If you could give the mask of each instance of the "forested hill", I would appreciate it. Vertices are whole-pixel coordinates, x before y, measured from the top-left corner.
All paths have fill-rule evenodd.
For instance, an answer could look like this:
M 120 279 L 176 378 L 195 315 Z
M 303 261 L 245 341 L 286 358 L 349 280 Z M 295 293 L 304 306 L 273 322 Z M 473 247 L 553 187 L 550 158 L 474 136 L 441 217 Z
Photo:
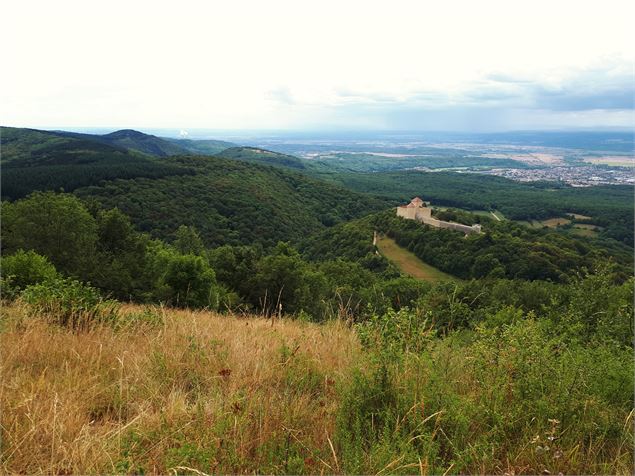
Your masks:
M 172 142 L 152 135 L 129 129 L 123 129 L 105 135 L 75 133 L 62 131 L 57 132 L 58 134 L 69 137 L 80 138 L 97 142 L 103 143 L 108 145 L 157 157 L 166 157 L 176 155 L 181 155 L 191 153 L 188 149 Z
M 76 190 L 76 194 L 84 199 L 95 200 L 107 208 L 117 207 L 131 217 L 138 228 L 157 237 L 170 240 L 180 225 L 190 225 L 196 227 L 207 246 L 216 246 L 224 244 L 248 244 L 259 243 L 269 247 L 280 241 L 296 242 L 305 236 L 337 223 L 359 217 L 390 206 L 388 202 L 344 189 L 285 169 L 213 157 L 173 157 L 174 165 L 194 171 L 193 175 L 168 176 L 160 178 L 139 178 L 132 180 L 118 180 Z
M 126 179 L 138 177 L 154 178 L 195 173 L 183 167 L 124 147 L 111 145 L 84 134 L 71 135 L 37 130 L 2 127 L 0 131 L 2 166 L 2 198 L 15 199 L 25 196 L 35 190 L 59 190 L 72 191 L 76 188 L 100 183 L 105 180 L 120 178 Z
M 298 159 L 257 149 L 230 148 L 231 160 L 208 156 L 177 156 L 158 158 L 124 147 L 128 140 L 152 141 L 158 138 L 131 131 L 122 131 L 97 138 L 83 134 L 71 134 L 11 128 L 2 128 L 3 163 L 2 188 L 3 198 L 18 199 L 34 191 L 74 191 L 83 198 L 99 202 L 107 208 L 118 207 L 130 216 L 139 229 L 170 241 L 178 227 L 182 224 L 196 226 L 206 245 L 258 243 L 269 247 L 280 241 L 298 241 L 301 237 L 337 223 L 385 208 L 390 203 L 300 174 L 285 167 L 273 167 L 252 162 L 246 155 L 255 154 L 264 162 L 284 160 L 288 162 Z M 106 144 L 104 140 L 118 142 L 117 146 Z
M 445 172 L 400 171 L 373 173 L 316 173 L 315 176 L 355 191 L 361 191 L 397 203 L 408 202 L 413 196 L 420 196 L 436 205 L 462 208 L 472 210 L 499 210 L 506 218 L 514 220 L 541 220 L 573 214 L 579 214 L 588 217 L 585 222 L 602 227 L 601 235 L 633 247 L 633 224 L 634 204 L 632 187 L 624 185 L 606 185 L 580 188 L 554 182 L 518 182 L 500 177 L 472 174 Z
M 304 169 L 307 167 L 305 161 L 297 157 L 254 147 L 233 147 L 216 154 L 216 156 L 236 160 L 259 163 L 269 165 L 292 168 L 293 169 Z
M 164 138 L 164 140 L 172 143 L 186 150 L 190 153 L 199 155 L 215 155 L 225 150 L 233 147 L 237 147 L 237 145 L 233 143 L 219 140 L 212 140 L 204 139 L 198 140 L 186 139 Z

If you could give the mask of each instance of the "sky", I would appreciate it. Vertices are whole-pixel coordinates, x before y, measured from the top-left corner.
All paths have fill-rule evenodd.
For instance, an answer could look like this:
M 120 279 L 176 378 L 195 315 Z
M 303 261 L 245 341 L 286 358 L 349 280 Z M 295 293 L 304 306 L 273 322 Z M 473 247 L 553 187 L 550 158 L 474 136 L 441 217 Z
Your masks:
M 282 130 L 423 130 L 476 132 L 537 129 L 632 128 L 634 123 L 635 2 L 629 1 L 399 1 L 320 0 L 214 1 L 36 1 L 24 0 L 3 3 L 0 40 L 3 45 L 0 80 L 0 123 L 10 126 L 49 128 L 187 128 Z

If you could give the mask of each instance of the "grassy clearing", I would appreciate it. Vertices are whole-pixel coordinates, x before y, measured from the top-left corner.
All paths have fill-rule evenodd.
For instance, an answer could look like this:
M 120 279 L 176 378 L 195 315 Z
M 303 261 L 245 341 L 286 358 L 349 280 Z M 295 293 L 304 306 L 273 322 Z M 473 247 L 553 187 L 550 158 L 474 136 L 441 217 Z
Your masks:
M 433 267 L 422 261 L 412 253 L 397 245 L 393 239 L 385 236 L 380 236 L 377 240 L 377 247 L 381 253 L 398 267 L 402 272 L 420 280 L 434 282 L 441 281 L 456 280 L 458 279 Z
M 565 225 L 571 223 L 571 220 L 564 218 L 551 218 L 546 220 L 538 221 L 533 221 L 535 220 L 529 221 L 525 220 L 521 221 L 516 221 L 519 223 L 532 228 L 542 228 L 544 227 L 555 228 L 558 226 Z
M 0 343 L 3 352 L 1 368 L 2 443 L 0 465 L 1 473 L 93 474 L 139 472 L 166 474 L 179 468 L 193 468 L 208 473 L 332 473 L 336 468 L 329 442 L 334 432 L 334 415 L 337 409 L 336 386 L 345 379 L 353 361 L 359 361 L 359 347 L 354 333 L 339 323 L 318 325 L 286 320 L 271 321 L 256 317 L 226 317 L 207 312 L 145 310 L 133 306 L 123 309 L 134 319 L 145 321 L 121 330 L 101 325 L 84 332 L 74 332 L 37 319 L 28 319 L 22 307 L 4 305 Z
M 575 219 L 580 220 L 590 220 L 592 217 L 585 215 L 578 214 L 574 213 L 570 213 L 567 215 L 570 215 L 574 217 Z
M 598 232 L 603 228 L 595 225 L 587 224 L 574 224 L 572 232 L 577 235 L 581 236 L 592 237 L 598 236 Z
M 546 226 L 552 228 L 554 228 L 558 226 L 565 225 L 571 223 L 571 220 L 564 218 L 550 218 L 552 219 L 547 219 L 540 222 L 542 226 Z

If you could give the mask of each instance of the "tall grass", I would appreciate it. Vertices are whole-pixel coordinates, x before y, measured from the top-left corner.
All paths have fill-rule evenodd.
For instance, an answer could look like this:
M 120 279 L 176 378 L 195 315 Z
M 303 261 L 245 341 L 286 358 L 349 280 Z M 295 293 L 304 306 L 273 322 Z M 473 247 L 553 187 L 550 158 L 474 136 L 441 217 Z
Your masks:
M 3 306 L 0 333 L 0 397 L 1 423 L 0 472 L 69 474 L 138 473 L 414 474 L 498 473 L 519 474 L 631 474 L 633 463 L 632 350 L 627 348 L 575 343 L 553 337 L 539 320 L 519 314 L 499 325 L 454 333 L 442 338 L 435 335 L 426 315 L 420 316 L 405 309 L 378 317 L 354 329 L 334 320 L 320 325 L 294 320 L 123 306 L 116 321 L 99 323 L 79 330 L 33 316 L 33 308 L 17 304 Z
M 2 410 L 0 473 L 61 473 L 68 474 L 141 472 L 166 473 L 175 468 L 182 472 L 190 467 L 206 473 L 281 472 L 298 473 L 333 472 L 335 467 L 329 441 L 333 434 L 337 400 L 334 389 L 346 376 L 360 349 L 353 333 L 336 322 L 319 326 L 282 319 L 274 322 L 259 318 L 235 318 L 204 312 L 170 311 L 164 316 L 149 317 L 164 311 L 125 307 L 120 314 L 138 322 L 130 326 L 95 325 L 80 333 L 42 319 L 25 318 L 26 310 L 17 306 L 3 306 L 0 344 L 2 349 L 0 399 Z

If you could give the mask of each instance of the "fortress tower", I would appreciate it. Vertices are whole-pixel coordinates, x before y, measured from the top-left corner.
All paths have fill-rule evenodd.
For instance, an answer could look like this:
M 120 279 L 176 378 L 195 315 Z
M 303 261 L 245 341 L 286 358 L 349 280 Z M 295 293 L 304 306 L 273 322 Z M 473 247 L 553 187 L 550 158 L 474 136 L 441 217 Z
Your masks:
M 407 219 L 414 219 L 422 221 L 421 218 L 426 218 L 431 219 L 431 208 L 427 207 L 424 201 L 418 197 L 414 197 L 409 204 L 400 206 L 397 209 L 397 215 Z
M 466 234 L 478 233 L 482 232 L 480 223 L 471 226 L 438 220 L 431 215 L 432 209 L 426 205 L 424 201 L 418 197 L 413 198 L 409 204 L 399 206 L 396 211 L 396 215 L 405 219 L 415 220 L 428 225 L 439 228 L 447 228 L 462 232 Z

